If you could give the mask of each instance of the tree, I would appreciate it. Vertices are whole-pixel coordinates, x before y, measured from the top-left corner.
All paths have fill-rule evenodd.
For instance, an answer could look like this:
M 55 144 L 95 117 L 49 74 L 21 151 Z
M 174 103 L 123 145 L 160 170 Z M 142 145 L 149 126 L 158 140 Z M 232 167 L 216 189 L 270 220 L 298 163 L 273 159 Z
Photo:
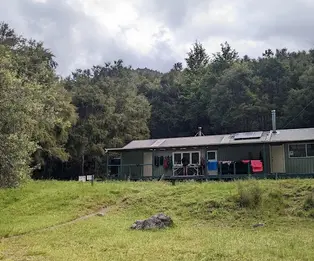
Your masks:
M 283 127 L 288 128 L 313 127 L 314 125 L 314 66 L 310 66 L 303 74 L 299 79 L 300 88 L 298 89 L 294 88 L 289 90 L 289 93 L 287 101 L 284 106 L 285 124 Z
M 67 159 L 67 154 L 63 146 L 67 139 L 67 134 L 75 120 L 74 108 L 71 104 L 71 98 L 67 93 L 56 76 L 54 69 L 56 65 L 52 59 L 53 55 L 48 51 L 44 49 L 42 44 L 31 41 L 15 36 L 14 31 L 5 24 L 2 24 L 0 29 L 1 35 L 1 55 L 0 66 L 1 72 L 0 77 L 1 81 L 0 98 L 2 105 L 1 111 L 3 116 L 0 120 L 2 144 L 2 149 L 0 152 L 2 159 L 2 165 L 0 181 L 0 186 L 14 186 L 18 184 L 31 173 L 30 165 L 32 157 L 35 161 L 32 166 L 42 163 L 40 155 L 54 156 L 63 159 Z M 11 39 L 16 39 L 13 41 L 8 41 Z
M 205 49 L 202 44 L 196 41 L 193 45 L 193 46 L 188 53 L 188 56 L 185 60 L 187 64 L 187 71 L 191 73 L 195 73 L 201 69 L 202 68 L 206 67 L 209 61 L 209 57 Z
M 221 51 L 216 53 L 217 54 L 213 54 L 213 58 L 212 63 L 211 65 L 213 70 L 218 74 L 229 68 L 234 62 L 238 60 L 239 57 L 238 54 L 235 49 L 232 49 L 228 42 L 223 43 L 225 44 L 221 44 Z
M 259 122 L 259 116 L 266 112 L 267 110 L 263 105 L 261 97 L 257 96 L 259 80 L 254 77 L 253 72 L 250 68 L 250 63 L 236 63 L 227 70 L 224 73 L 219 79 L 217 83 L 211 92 L 211 100 L 209 101 L 208 112 L 212 117 L 212 121 L 215 123 L 213 127 L 215 133 L 229 133 L 237 131 L 244 131 L 257 130 L 261 129 Z
M 79 119 L 76 125 L 72 128 L 67 146 L 72 156 L 71 161 L 74 166 L 79 165 L 81 174 L 89 172 L 95 173 L 96 165 L 100 165 L 104 159 L 105 148 L 122 146 L 134 139 L 141 139 L 149 137 L 148 123 L 150 118 L 150 107 L 146 98 L 138 93 L 137 87 L 132 80 L 134 80 L 129 68 L 123 66 L 123 62 L 120 60 L 113 63 L 106 63 L 105 66 L 95 66 L 91 69 L 85 70 L 77 70 L 71 77 L 66 80 L 66 87 L 72 94 L 73 98 L 73 102 L 77 108 L 79 115 Z
M 254 74 L 261 79 L 260 91 L 260 95 L 265 96 L 269 109 L 276 109 L 277 115 L 278 127 L 282 124 L 284 116 L 283 115 L 283 108 L 287 100 L 288 96 L 288 92 L 292 85 L 291 78 L 292 80 L 291 70 L 289 64 L 283 60 L 275 57 L 268 57 L 264 58 L 260 58 L 258 61 L 253 61 L 253 66 Z
M 183 68 L 182 63 L 178 62 L 179 63 L 175 63 L 173 67 L 173 70 L 178 71 L 182 71 Z
M 183 112 L 182 93 L 182 73 L 177 70 L 172 70 L 168 73 L 163 75 L 162 79 L 161 77 L 159 88 L 153 89 L 149 92 L 150 101 L 152 108 L 150 126 L 151 136 L 154 138 L 159 138 L 174 137 L 184 135 L 185 131 L 184 118 Z

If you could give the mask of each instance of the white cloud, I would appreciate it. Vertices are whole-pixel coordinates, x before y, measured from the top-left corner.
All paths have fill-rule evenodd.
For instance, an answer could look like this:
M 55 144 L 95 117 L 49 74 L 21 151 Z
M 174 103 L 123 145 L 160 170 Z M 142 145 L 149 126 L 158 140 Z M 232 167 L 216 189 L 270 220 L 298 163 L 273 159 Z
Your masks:
M 184 61 L 186 54 L 195 40 L 201 41 L 209 53 L 214 53 L 220 50 L 220 43 L 227 41 L 242 55 L 259 56 L 266 48 L 286 48 L 294 50 L 313 47 L 314 39 L 312 33 L 314 21 L 313 13 L 314 9 L 314 2 L 309 0 L 288 1 L 284 0 L 267 0 L 260 2 L 253 0 L 228 0 L 223 3 L 218 0 L 83 0 L 11 0 L 3 2 L 0 11 L 0 16 L 20 33 L 28 38 L 32 37 L 44 41 L 45 45 L 54 52 L 60 65 L 59 70 L 62 74 L 66 74 L 78 67 L 82 68 L 109 61 L 121 59 L 135 67 L 147 67 L 164 71 L 169 70 L 175 62 Z
M 121 27 L 127 26 L 129 25 L 133 25 L 137 22 L 138 18 L 138 14 L 131 3 L 128 1 L 122 1 L 118 4 L 113 4 L 113 1 L 102 1 L 96 0 L 88 1 L 84 1 L 80 1 L 81 10 L 88 16 L 96 21 L 101 27 L 106 27 L 111 36 L 114 37 L 121 31 Z M 77 1 L 71 0 L 72 4 L 77 3 Z

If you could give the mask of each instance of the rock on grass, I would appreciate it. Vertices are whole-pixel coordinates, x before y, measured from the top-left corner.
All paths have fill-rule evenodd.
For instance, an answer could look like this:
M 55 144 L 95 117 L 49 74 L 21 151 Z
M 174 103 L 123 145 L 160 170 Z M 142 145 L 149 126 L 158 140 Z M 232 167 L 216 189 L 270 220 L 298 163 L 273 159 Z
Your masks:
M 173 220 L 168 216 L 162 213 L 161 213 L 154 215 L 148 219 L 142 220 L 137 220 L 131 227 L 131 229 L 140 230 L 159 229 L 163 229 L 167 227 L 171 227 L 173 224 Z

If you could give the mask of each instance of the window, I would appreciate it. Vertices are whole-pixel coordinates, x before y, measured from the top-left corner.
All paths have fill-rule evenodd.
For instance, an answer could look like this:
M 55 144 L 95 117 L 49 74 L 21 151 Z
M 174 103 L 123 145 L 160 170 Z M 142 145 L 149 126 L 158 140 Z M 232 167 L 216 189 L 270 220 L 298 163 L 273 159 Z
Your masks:
M 179 165 L 181 164 L 182 156 L 181 158 L 181 153 L 174 153 L 174 164 Z
M 183 153 L 182 158 L 185 158 L 186 159 L 188 164 L 190 164 L 190 153 Z
M 173 153 L 173 159 L 174 165 L 182 165 L 182 158 L 186 158 L 189 165 L 190 164 L 196 164 L 196 165 L 200 164 L 200 152 L 196 151 L 194 152 L 177 152 Z
M 292 158 L 301 158 L 310 157 L 314 157 L 314 144 L 312 143 L 310 144 L 292 144 L 288 146 L 289 150 L 289 157 Z
M 192 155 L 192 161 L 191 159 L 192 164 L 199 164 L 200 163 L 199 160 L 199 152 L 193 152 Z
M 293 158 L 306 157 L 306 145 L 304 144 L 295 144 L 293 145 L 289 145 L 289 157 Z
M 310 144 L 307 144 L 307 156 L 310 157 L 314 157 L 314 143 Z
M 207 154 L 207 160 L 210 161 L 216 161 L 217 159 L 217 152 L 215 151 L 208 151 Z

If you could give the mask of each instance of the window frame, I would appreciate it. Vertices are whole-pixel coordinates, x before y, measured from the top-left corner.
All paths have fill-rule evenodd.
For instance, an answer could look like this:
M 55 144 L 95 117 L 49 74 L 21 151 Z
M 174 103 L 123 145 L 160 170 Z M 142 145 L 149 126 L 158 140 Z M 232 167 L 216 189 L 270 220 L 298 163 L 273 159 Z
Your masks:
M 308 145 L 314 145 L 314 141 L 312 144 L 312 142 L 310 143 L 306 143 L 306 154 L 307 158 L 314 158 L 314 154 L 313 156 L 308 156 Z
M 216 150 L 208 150 L 210 151 L 206 151 L 206 157 L 207 161 L 218 161 L 218 151 Z M 215 153 L 215 159 L 209 159 L 208 157 L 208 153 L 213 153 L 211 152 Z
M 194 151 L 190 153 L 190 164 L 195 165 L 200 165 L 201 163 L 201 155 L 200 151 Z M 198 163 L 194 164 L 193 163 L 193 155 L 192 157 L 193 153 L 197 153 L 198 155 Z
M 182 153 L 177 152 L 173 152 L 172 154 L 172 158 L 173 164 L 175 166 L 183 165 L 182 164 L 181 160 L 182 158 Z M 175 154 L 180 154 L 180 161 L 181 163 L 180 164 L 177 164 L 175 160 Z
M 182 161 L 180 164 L 176 164 L 174 158 L 175 160 L 175 154 L 180 154 L 182 160 L 183 154 L 189 154 L 189 164 L 187 165 L 200 165 L 201 163 L 201 152 L 199 151 L 176 151 L 172 153 L 173 165 L 173 166 L 178 167 L 184 166 L 182 165 Z M 194 153 L 198 153 L 198 159 L 199 163 L 197 164 L 192 164 L 192 154 Z
M 291 159 L 301 159 L 310 158 L 314 158 L 314 154 L 313 156 L 309 156 L 308 153 L 308 145 L 314 145 L 314 142 L 308 142 L 306 143 L 289 143 L 288 146 L 288 158 Z M 291 150 L 290 150 L 290 146 L 294 146 L 292 145 L 304 145 L 305 147 L 305 156 L 301 157 L 295 157 L 290 155 L 290 151 L 293 151 Z

